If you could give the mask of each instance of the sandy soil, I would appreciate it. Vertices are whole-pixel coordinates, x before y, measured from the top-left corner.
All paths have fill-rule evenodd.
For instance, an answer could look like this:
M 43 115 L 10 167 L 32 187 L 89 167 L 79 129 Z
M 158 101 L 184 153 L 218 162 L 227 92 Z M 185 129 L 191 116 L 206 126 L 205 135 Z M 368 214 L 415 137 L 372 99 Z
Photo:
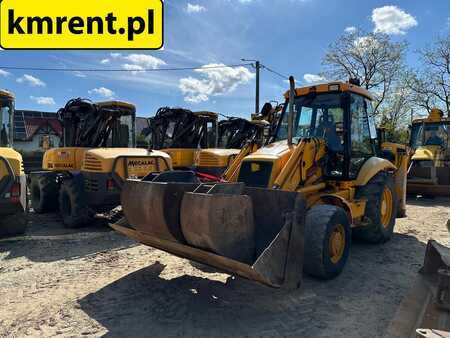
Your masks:
M 393 240 L 383 245 L 366 245 L 354 243 L 349 261 L 343 274 L 333 281 L 323 282 L 305 277 L 303 290 L 288 293 L 258 285 L 138 244 L 100 225 L 77 231 L 63 229 L 57 217 L 33 215 L 28 236 L 0 240 L 0 336 L 107 336 L 181 336 L 200 337 L 204 336 L 313 337 L 375 337 L 383 335 L 401 300 L 409 289 L 422 262 L 426 243 L 429 238 L 438 239 L 442 244 L 450 245 L 450 237 L 445 226 L 450 216 L 450 199 L 418 200 L 408 202 L 408 218 L 398 220 Z

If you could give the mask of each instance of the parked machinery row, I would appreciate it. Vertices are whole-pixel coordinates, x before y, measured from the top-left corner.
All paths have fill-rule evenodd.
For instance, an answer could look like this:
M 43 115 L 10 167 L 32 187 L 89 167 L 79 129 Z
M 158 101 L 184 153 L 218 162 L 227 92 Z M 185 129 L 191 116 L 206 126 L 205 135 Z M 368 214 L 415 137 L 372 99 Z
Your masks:
M 58 113 L 64 132 L 64 147 L 50 149 L 44 154 L 43 171 L 30 173 L 31 204 L 35 212 L 41 213 L 59 210 L 66 226 L 75 227 L 89 224 L 96 213 L 109 211 L 121 203 L 125 217 L 110 225 L 116 230 L 143 243 L 189 259 L 205 263 L 271 286 L 299 286 L 303 271 L 318 278 L 331 279 L 344 269 L 353 236 L 372 243 L 381 243 L 391 239 L 396 217 L 405 216 L 406 179 L 409 172 L 408 193 L 436 192 L 436 186 L 447 186 L 448 119 L 438 110 L 433 110 L 428 118 L 413 122 L 410 146 L 416 151 L 409 166 L 410 154 L 407 146 L 384 141 L 376 129 L 372 112 L 372 96 L 355 81 L 327 83 L 297 88 L 291 78 L 291 88 L 285 95 L 285 103 L 277 106 L 265 105 L 260 114 L 252 115 L 252 119 L 230 118 L 218 122 L 218 114 L 211 112 L 194 112 L 179 108 L 161 108 L 150 120 L 145 135 L 149 139 L 150 149 L 135 149 L 135 108 L 132 104 L 116 101 L 94 103 L 80 99 L 71 100 Z M 12 150 L 12 138 L 14 99 L 8 92 L 2 92 L 2 127 L 0 155 L 0 205 L 14 205 L 12 215 L 24 215 L 26 208 L 26 188 L 20 155 Z M 2 207 L 2 212 L 11 208 Z

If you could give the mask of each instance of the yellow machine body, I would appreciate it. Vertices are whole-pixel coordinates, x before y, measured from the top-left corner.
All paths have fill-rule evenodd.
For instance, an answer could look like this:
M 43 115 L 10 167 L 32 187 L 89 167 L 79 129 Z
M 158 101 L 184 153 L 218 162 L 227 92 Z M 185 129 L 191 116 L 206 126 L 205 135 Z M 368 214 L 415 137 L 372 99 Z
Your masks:
M 241 151 L 240 149 L 220 149 L 212 148 L 210 149 L 203 149 L 198 151 L 195 157 L 194 165 L 197 170 L 202 172 L 210 173 L 219 176 L 228 168 Z
M 249 139 L 241 149 L 225 149 L 219 148 L 201 149 L 197 151 L 194 163 L 195 167 L 198 171 L 215 175 L 218 177 L 222 176 L 225 180 L 230 181 L 237 168 L 244 157 L 255 151 L 265 143 L 265 135 L 264 131 L 270 126 L 270 122 L 263 120 L 257 120 L 255 116 L 252 116 L 252 120 L 250 122 L 257 128 L 256 135 L 254 135 L 254 139 Z
M 427 118 L 414 120 L 412 126 L 410 145 L 414 151 L 411 158 L 411 164 L 408 174 L 408 183 L 407 188 L 409 194 L 418 195 L 441 196 L 450 196 L 450 147 L 449 143 L 450 133 L 450 118 L 444 117 L 443 112 L 438 109 L 433 109 Z
M 14 96 L 11 92 L 4 90 L 0 90 L 0 236 L 10 236 L 20 234 L 26 231 L 27 190 L 26 185 L 26 177 L 24 172 L 22 156 L 12 148 L 13 144 L 14 124 Z
M 163 148 L 159 150 L 166 153 L 171 157 L 173 168 L 178 169 L 190 169 L 194 168 L 197 155 L 199 151 L 200 144 L 197 148 L 180 148 L 176 147 L 170 148 Z M 205 133 L 203 142 L 209 144 L 208 139 L 210 134 L 215 139 L 213 143 L 216 143 L 217 137 L 217 128 L 218 114 L 213 112 L 205 111 L 200 111 L 198 112 L 192 112 L 196 117 L 205 121 L 205 123 L 212 123 L 211 130 Z
M 91 119 L 99 118 L 98 122 L 91 122 L 90 131 L 96 137 L 107 137 L 101 141 L 107 144 L 117 144 L 110 147 L 63 147 L 50 149 L 45 152 L 42 166 L 44 171 L 31 173 L 31 191 L 33 208 L 40 213 L 51 211 L 58 205 L 65 224 L 70 227 L 75 227 L 87 224 L 95 212 L 108 212 L 120 204 L 120 193 L 123 183 L 126 179 L 141 179 L 150 174 L 173 169 L 170 156 L 166 152 L 134 148 L 135 138 L 134 131 L 135 107 L 128 102 L 110 101 L 93 104 L 89 101 L 71 100 L 68 105 L 73 102 L 75 108 L 67 107 L 63 110 L 61 116 L 68 116 L 82 107 L 89 105 L 92 111 L 99 110 L 103 113 L 96 115 Z M 69 129 L 64 129 L 65 137 L 73 137 L 73 126 L 72 121 L 77 119 L 65 117 L 65 122 Z M 131 147 L 116 146 L 120 142 Z M 94 129 L 102 127 L 97 124 L 103 124 L 105 129 Z M 79 132 L 80 127 L 75 127 L 75 133 Z M 117 124 L 112 125 L 113 121 Z
M 170 148 L 160 150 L 168 154 L 172 160 L 172 164 L 174 168 L 189 168 L 193 167 L 194 163 L 195 155 L 197 153 L 197 149 Z
M 84 157 L 89 148 L 63 147 L 61 148 L 53 148 L 48 150 L 44 153 L 42 167 L 44 170 L 53 171 L 80 171 L 82 167 Z
M 395 218 L 404 215 L 406 188 L 406 174 L 409 158 L 408 147 L 398 144 L 377 142 L 376 131 L 369 115 L 372 97 L 369 92 L 354 84 L 335 82 L 294 89 L 295 80 L 290 78 L 291 89 L 288 94 L 273 142 L 258 149 L 247 149 L 247 154 L 239 154 L 225 175 L 230 182 L 199 184 L 191 175 L 177 172 L 163 174 L 152 181 L 126 180 L 121 198 L 125 218 L 111 226 L 116 230 L 140 242 L 188 259 L 207 264 L 274 287 L 296 288 L 301 284 L 302 271 L 319 278 L 328 279 L 335 277 L 342 271 L 349 253 L 352 234 L 372 243 L 380 243 L 388 241 L 394 230 Z M 367 146 L 364 158 L 361 154 L 363 146 Z M 141 196 L 140 203 L 136 203 L 136 196 Z
M 116 148 L 99 148 L 86 151 L 81 169 L 81 171 L 89 173 L 101 173 L 105 174 L 115 172 L 121 179 L 134 178 L 142 178 L 150 173 L 171 170 L 171 165 L 170 156 L 164 152 L 160 151 L 149 151 L 144 149 Z
M 11 148 L 0 147 L 0 155 L 8 160 L 9 163 L 13 171 L 15 176 L 20 176 L 24 175 L 22 156 L 22 155 L 13 149 Z M 0 179 L 8 175 L 8 172 L 6 166 L 0 164 Z

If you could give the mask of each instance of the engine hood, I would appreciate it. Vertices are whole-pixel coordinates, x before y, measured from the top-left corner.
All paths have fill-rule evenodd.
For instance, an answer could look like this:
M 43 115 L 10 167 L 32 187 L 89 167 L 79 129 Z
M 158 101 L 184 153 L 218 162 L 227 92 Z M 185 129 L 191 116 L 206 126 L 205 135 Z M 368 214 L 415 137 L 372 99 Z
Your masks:
M 85 153 L 100 159 L 109 160 L 114 159 L 120 156 L 160 156 L 165 158 L 170 159 L 169 155 L 161 151 L 153 151 L 155 150 L 150 151 L 146 149 L 132 148 L 97 148 L 95 149 L 90 149 Z
M 291 150 L 286 140 L 281 141 L 275 142 L 261 148 L 252 154 L 246 157 L 246 160 L 275 160 L 285 156 L 289 154 Z
M 0 156 L 4 157 L 9 163 L 15 175 L 23 175 L 22 158 L 21 154 L 14 150 L 10 148 L 0 147 Z M 6 168 L 3 168 L 4 164 L 0 161 L 0 174 L 6 173 Z
M 203 149 L 202 148 L 201 153 L 209 154 L 215 156 L 226 156 L 226 157 L 235 155 L 239 154 L 240 150 L 241 149 L 226 149 L 212 148 L 210 149 Z

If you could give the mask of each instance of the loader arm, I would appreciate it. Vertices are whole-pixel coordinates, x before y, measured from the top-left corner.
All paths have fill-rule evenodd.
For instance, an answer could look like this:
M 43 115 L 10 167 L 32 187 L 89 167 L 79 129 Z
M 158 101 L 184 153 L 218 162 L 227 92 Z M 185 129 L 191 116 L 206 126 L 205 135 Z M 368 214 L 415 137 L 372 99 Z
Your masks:
M 239 169 L 242 162 L 245 157 L 253 152 L 259 147 L 253 142 L 250 143 L 246 144 L 235 158 L 228 167 L 226 171 L 224 173 L 222 177 L 225 181 L 229 181 L 232 182 L 236 181 L 239 173 Z
M 292 152 L 287 162 L 275 180 L 273 186 L 274 189 L 278 189 L 290 191 L 296 191 L 300 186 L 304 187 L 315 183 L 322 175 L 322 170 L 318 164 L 320 159 L 325 156 L 325 142 L 316 138 L 311 138 L 309 139 L 302 139 L 297 146 L 291 146 Z

